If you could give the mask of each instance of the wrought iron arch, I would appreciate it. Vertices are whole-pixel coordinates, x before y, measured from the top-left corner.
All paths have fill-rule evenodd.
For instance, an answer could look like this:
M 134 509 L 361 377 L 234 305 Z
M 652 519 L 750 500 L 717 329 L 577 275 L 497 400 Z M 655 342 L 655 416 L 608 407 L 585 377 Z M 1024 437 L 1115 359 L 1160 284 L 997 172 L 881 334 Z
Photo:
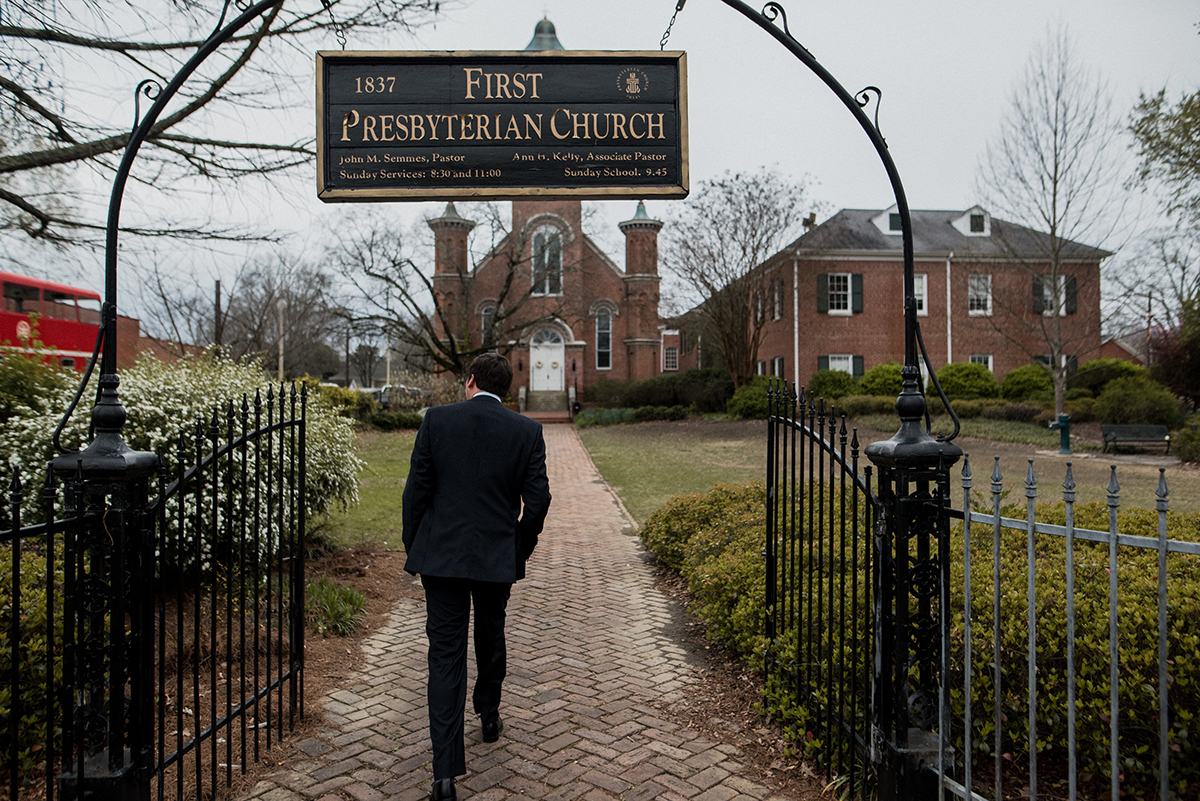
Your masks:
M 880 158 L 892 187 L 901 221 L 904 274 L 905 363 L 903 368 L 904 388 L 897 402 L 897 411 L 902 421 L 900 431 L 889 441 L 868 446 L 868 452 L 885 459 L 917 457 L 929 462 L 936 462 L 939 453 L 962 452 L 950 443 L 959 433 L 959 422 L 930 365 L 921 334 L 916 310 L 913 235 L 910 210 L 901 179 L 878 124 L 878 118 L 882 92 L 876 86 L 867 86 L 853 95 L 791 34 L 785 8 L 774 0 L 767 2 L 760 12 L 741 0 L 720 0 L 770 34 L 824 83 L 838 98 L 860 125 Z M 919 424 L 923 417 L 928 425 L 927 405 L 919 385 L 920 374 L 918 359 L 924 359 L 930 379 L 954 421 L 954 431 L 950 436 L 935 438 Z M 679 0 L 675 9 L 676 16 L 684 7 L 687 0 Z M 873 118 L 867 115 L 866 109 L 874 101 Z M 669 24 L 662 41 L 663 48 L 671 31 Z

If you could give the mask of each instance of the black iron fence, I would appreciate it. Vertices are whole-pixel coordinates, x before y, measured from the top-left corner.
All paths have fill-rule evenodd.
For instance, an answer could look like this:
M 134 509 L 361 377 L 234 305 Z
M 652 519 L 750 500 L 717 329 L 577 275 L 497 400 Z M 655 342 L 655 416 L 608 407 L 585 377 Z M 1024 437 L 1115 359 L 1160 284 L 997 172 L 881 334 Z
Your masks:
M 11 797 L 80 798 L 92 790 L 120 798 L 202 798 L 246 769 L 303 715 L 306 394 L 303 389 L 274 387 L 219 410 L 180 434 L 171 448 L 159 454 L 156 498 L 148 498 L 149 475 L 125 482 L 118 474 L 102 480 L 49 475 L 41 489 L 46 523 L 30 527 L 21 522 L 26 489 L 18 475 L 11 485 L 12 530 L 0 534 L 0 557 L 5 567 L 0 596 L 6 620 L 0 649 L 2 750 L 9 767 L 6 784 Z
M 775 382 L 769 390 L 767 500 L 767 691 L 798 742 L 809 743 L 824 765 L 827 781 L 837 775 L 851 787 L 860 787 L 871 748 L 873 666 L 876 646 L 873 588 L 869 568 L 876 559 L 876 529 L 880 521 L 880 501 L 872 489 L 872 466 L 859 467 L 860 445 L 855 431 L 848 432 L 844 418 L 820 401 Z

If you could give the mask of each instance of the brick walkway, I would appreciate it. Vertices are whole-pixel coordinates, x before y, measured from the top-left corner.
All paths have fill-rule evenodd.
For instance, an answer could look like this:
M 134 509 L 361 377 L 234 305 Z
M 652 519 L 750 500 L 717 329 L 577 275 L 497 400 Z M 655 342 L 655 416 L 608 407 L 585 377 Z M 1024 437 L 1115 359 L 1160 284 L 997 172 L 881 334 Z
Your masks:
M 684 695 L 691 679 L 685 651 L 668 636 L 673 617 L 630 530 L 630 518 L 597 473 L 572 426 L 554 425 L 545 428 L 553 506 L 526 579 L 514 585 L 508 618 L 509 671 L 501 711 L 507 725 L 498 744 L 483 744 L 468 703 L 466 737 L 468 774 L 457 781 L 459 798 L 487 801 L 509 798 L 660 801 L 763 801 L 769 793 L 740 762 L 736 747 L 714 743 L 669 721 L 654 707 Z M 298 746 L 309 756 L 259 782 L 246 798 L 258 801 L 356 800 L 416 801 L 427 798 L 432 779 L 425 698 L 425 639 L 423 601 L 400 600 L 385 627 L 364 643 L 368 664 L 325 701 L 325 728 Z

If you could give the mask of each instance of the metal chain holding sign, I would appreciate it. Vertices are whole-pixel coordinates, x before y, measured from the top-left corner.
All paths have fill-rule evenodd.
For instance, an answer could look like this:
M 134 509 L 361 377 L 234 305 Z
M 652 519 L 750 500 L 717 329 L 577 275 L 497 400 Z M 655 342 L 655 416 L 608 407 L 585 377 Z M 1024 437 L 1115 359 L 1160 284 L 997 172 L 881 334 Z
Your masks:
M 683 8 L 686 3 L 686 0 L 678 0 L 675 10 L 660 41 L 660 50 L 665 50 L 665 45 L 668 40 L 674 23 L 678 14 Z
M 343 25 L 338 22 L 333 11 L 333 4 L 332 0 L 322 0 L 322 5 L 329 14 L 334 30 L 335 37 L 343 51 L 345 50 L 347 41 Z

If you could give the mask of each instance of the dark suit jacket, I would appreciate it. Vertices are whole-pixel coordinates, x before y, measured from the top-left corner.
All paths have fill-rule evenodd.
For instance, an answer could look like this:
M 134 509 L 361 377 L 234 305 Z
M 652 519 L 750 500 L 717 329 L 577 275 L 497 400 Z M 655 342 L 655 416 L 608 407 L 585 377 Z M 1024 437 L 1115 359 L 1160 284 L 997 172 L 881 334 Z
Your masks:
M 417 435 L 403 497 L 403 543 L 408 555 L 404 570 L 412 574 L 511 583 L 525 576 L 525 562 L 536 546 L 551 500 L 545 465 L 545 448 L 541 424 L 508 409 L 493 398 L 478 395 L 470 400 L 428 409 Z

